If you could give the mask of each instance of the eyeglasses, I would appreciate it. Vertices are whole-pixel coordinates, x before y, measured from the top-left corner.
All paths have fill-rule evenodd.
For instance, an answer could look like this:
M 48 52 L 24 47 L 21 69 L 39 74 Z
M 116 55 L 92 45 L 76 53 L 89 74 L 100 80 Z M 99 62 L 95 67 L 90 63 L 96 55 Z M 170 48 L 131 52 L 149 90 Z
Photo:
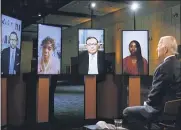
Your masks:
M 90 44 L 85 44 L 88 46 L 94 46 L 99 45 L 97 43 L 94 43 Z
M 9 39 L 12 41 L 17 41 L 17 39 Z

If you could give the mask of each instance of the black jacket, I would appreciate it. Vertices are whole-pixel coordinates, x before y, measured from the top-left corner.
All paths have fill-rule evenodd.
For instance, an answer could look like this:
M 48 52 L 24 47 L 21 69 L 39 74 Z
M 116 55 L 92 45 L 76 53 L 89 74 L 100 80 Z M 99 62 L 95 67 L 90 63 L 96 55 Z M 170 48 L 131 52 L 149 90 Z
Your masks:
M 79 58 L 79 64 L 78 62 L 79 66 L 79 74 L 83 75 L 87 75 L 88 74 L 89 64 L 89 55 L 88 51 L 84 51 L 86 52 L 81 52 L 83 53 L 79 54 L 78 60 Z M 103 74 L 105 71 L 104 67 L 105 69 L 104 62 L 104 52 L 98 51 L 97 57 L 98 59 L 97 58 L 98 68 L 98 74 Z
M 166 101 L 176 99 L 176 94 L 180 92 L 181 90 L 181 65 L 179 60 L 174 56 L 173 57 L 169 57 L 166 61 L 159 65 L 155 71 L 154 75 L 153 76 L 152 89 L 149 94 L 148 97 L 147 104 L 158 110 L 162 110 L 164 106 Z
M 10 47 L 6 48 L 2 51 L 1 56 L 2 57 L 1 60 L 1 74 L 5 75 L 9 74 L 9 63 L 10 59 L 9 61 L 10 57 Z M 20 69 L 20 49 L 16 48 L 15 61 L 14 65 L 14 69 L 16 72 L 16 74 L 18 74 Z

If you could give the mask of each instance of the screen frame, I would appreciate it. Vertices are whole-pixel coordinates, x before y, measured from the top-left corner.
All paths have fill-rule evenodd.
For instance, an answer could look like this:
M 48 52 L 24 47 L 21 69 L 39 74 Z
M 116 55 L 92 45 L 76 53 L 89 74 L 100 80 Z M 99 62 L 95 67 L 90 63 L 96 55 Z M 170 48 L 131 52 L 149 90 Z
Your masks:
M 123 30 L 121 31 L 121 35 L 122 41 L 121 39 L 122 45 L 121 43 L 122 53 L 121 59 L 122 61 L 122 75 L 127 76 L 135 77 L 140 76 L 149 76 L 149 62 L 150 64 L 149 57 L 149 48 L 150 50 L 149 45 L 149 30 Z M 147 59 L 148 65 L 147 64 L 148 67 L 148 73 L 146 74 L 135 75 L 129 74 L 124 74 L 123 69 L 123 49 L 124 51 L 123 46 L 123 32 L 125 31 L 131 31 L 138 32 L 143 31 L 147 32 L 147 39 L 148 37 L 147 42 L 147 46 L 148 50 L 147 48 L 148 55 L 147 53 L 148 61 Z
M 9 17 L 20 21 L 21 23 L 21 29 L 20 34 L 21 32 L 21 37 L 19 38 L 20 42 L 20 46 L 19 50 L 20 48 L 19 58 L 20 56 L 19 61 L 20 64 L 19 69 L 19 73 L 13 74 L 1 74 L 1 77 L 4 78 L 16 76 L 20 76 L 21 72 L 21 59 L 22 61 L 21 56 L 22 42 L 22 32 L 23 26 L 22 28 L 23 22 L 21 19 L 8 15 L 4 14 L 1 14 L 1 20 L 3 15 Z M 2 28 L 1 30 L 1 39 L 2 37 Z M 2 48 L 2 44 L 1 42 L 1 46 Z
M 62 68 L 62 56 L 63 58 L 62 53 L 62 40 L 63 42 L 62 37 L 62 27 L 58 25 L 54 25 L 46 24 L 42 23 L 44 24 L 40 23 L 38 24 L 37 25 L 37 32 L 38 30 L 37 35 L 37 53 L 36 51 L 37 55 L 37 58 L 36 56 L 37 60 L 37 65 L 36 66 L 37 70 L 36 74 L 40 77 L 47 77 L 55 75 L 61 75 L 62 71 L 61 72 Z M 60 38 L 61 46 L 60 44 L 61 50 L 60 48 L 61 54 L 61 56 L 60 63 L 61 61 L 60 66 L 60 74 L 38 74 L 38 49 L 39 35 L 39 25 L 42 25 L 52 27 L 57 27 L 61 29 L 60 32 L 61 30 L 61 36 L 60 34 L 61 40 Z
M 103 74 L 106 74 L 106 70 L 105 59 L 105 29 L 103 28 L 78 28 L 78 39 L 77 46 L 78 50 L 77 48 L 78 52 L 78 73 L 79 75 L 90 76 L 95 76 Z M 103 56 L 104 60 L 104 69 L 103 73 L 99 74 L 90 74 L 86 73 L 88 74 L 83 74 L 79 73 L 79 30 L 102 30 L 103 32 L 103 39 L 104 43 L 103 48 L 104 46 L 103 54 L 104 52 L 104 58 Z
M 60 120 L 56 118 L 55 115 L 54 110 L 55 106 L 54 101 L 54 96 L 56 88 L 56 85 L 54 89 L 51 85 L 51 81 L 50 83 L 49 92 L 49 115 L 48 113 L 49 117 L 49 122 L 57 126 L 58 125 L 58 126 L 62 124 L 58 124 L 60 123 L 56 124 L 58 123 L 56 122 Z M 56 79 L 56 84 L 57 86 L 57 81 L 60 80 L 65 80 L 70 81 L 73 77 L 73 75 L 69 74 L 63 74 L 59 75 L 54 75 Z M 80 84 L 84 86 L 84 97 L 83 95 L 84 99 L 84 110 L 83 108 L 84 112 L 84 118 L 79 122 L 77 123 L 81 123 L 82 122 L 81 126 L 82 125 L 84 125 L 86 120 L 87 120 L 85 116 L 86 116 L 85 113 L 85 96 L 86 98 L 85 93 L 85 87 L 86 89 L 85 84 L 85 82 L 82 83 L 84 84 Z M 84 76 L 79 76 L 80 78 L 83 77 L 84 79 Z M 63 126 L 66 127 L 68 127 L 68 125 Z M 71 122 L 70 125 L 72 125 L 71 123 L 73 122 Z
M 179 55 L 178 53 L 178 58 L 181 59 L 181 44 L 179 45 L 178 46 L 178 51 Z
M 118 88 L 116 94 L 117 92 L 117 108 L 118 108 L 116 112 L 118 113 L 117 116 L 117 118 L 122 118 L 122 114 L 120 114 L 120 111 L 123 111 L 123 107 L 124 108 L 128 107 L 127 103 L 127 99 L 129 102 L 129 98 L 127 98 L 127 96 L 122 97 L 122 93 L 125 93 L 125 91 L 127 95 L 129 90 L 128 91 L 126 86 L 125 88 L 125 85 L 129 86 L 129 81 L 128 83 L 129 77 L 130 76 L 119 74 L 113 74 L 112 77 L 113 79 L 112 80 L 115 85 L 116 88 Z M 98 104 L 98 99 L 97 97 L 100 95 L 97 93 L 98 91 L 98 84 L 102 82 L 105 82 L 105 80 L 103 81 L 97 81 L 96 83 L 96 120 L 100 121 L 101 120 L 112 123 L 112 122 L 115 118 L 114 116 L 110 117 L 105 117 L 98 115 L 98 109 L 99 111 Z M 124 85 L 122 84 L 124 81 Z

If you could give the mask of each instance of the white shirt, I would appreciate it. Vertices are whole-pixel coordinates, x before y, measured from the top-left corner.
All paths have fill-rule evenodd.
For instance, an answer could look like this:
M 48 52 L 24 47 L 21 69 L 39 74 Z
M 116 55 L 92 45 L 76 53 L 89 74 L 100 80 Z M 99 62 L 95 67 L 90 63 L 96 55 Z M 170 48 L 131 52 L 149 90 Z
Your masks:
M 89 55 L 89 65 L 88 74 L 98 74 L 98 68 L 97 63 L 98 65 L 97 60 L 97 53 L 93 54 L 94 55 L 90 54 Z
M 51 56 L 47 65 L 45 65 L 43 61 L 43 57 L 40 57 L 38 60 L 38 74 L 60 74 L 60 67 L 61 69 L 60 64 L 60 59 L 57 58 L 52 56 L 52 58 Z
M 165 63 L 166 59 L 170 58 L 171 57 L 176 55 L 169 55 L 171 56 L 167 56 L 164 60 Z
M 9 67 L 9 74 L 15 74 L 17 72 L 14 71 L 15 67 L 14 69 L 15 60 L 16 48 L 14 49 L 10 48 L 10 56 L 9 61 L 10 59 L 9 64 L 10 62 Z

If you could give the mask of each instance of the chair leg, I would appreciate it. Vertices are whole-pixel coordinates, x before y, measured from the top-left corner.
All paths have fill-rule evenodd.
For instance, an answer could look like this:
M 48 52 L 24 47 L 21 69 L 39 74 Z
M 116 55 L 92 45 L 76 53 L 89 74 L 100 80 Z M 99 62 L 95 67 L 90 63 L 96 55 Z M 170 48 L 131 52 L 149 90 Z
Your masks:
M 151 123 L 149 123 L 147 124 L 148 130 L 151 130 Z
M 162 127 L 161 125 L 160 130 L 166 130 L 166 129 L 163 125 Z

